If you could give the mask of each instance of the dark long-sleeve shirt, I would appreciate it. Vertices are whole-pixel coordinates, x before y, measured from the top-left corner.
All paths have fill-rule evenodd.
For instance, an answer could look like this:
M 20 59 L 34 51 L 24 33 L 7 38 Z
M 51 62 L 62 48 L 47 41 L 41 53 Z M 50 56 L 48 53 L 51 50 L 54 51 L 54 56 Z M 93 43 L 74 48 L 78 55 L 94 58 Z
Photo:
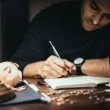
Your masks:
M 50 55 L 54 54 L 49 44 L 50 39 L 58 51 L 61 57 L 69 60 L 72 61 L 77 57 L 84 57 L 85 59 L 98 58 L 102 58 L 110 56 L 110 39 L 109 41 L 110 33 L 110 25 L 92 32 L 88 32 L 83 29 L 81 25 L 80 13 L 81 3 L 83 1 L 68 1 L 70 2 L 65 1 L 67 2 L 63 2 L 56 4 L 55 4 L 43 10 L 34 18 L 32 22 L 29 26 L 28 32 L 26 34 L 24 40 L 17 51 L 13 56 L 11 60 L 11 61 L 15 62 L 19 64 L 21 70 L 23 70 L 23 69 L 27 64 L 43 60 L 46 60 Z

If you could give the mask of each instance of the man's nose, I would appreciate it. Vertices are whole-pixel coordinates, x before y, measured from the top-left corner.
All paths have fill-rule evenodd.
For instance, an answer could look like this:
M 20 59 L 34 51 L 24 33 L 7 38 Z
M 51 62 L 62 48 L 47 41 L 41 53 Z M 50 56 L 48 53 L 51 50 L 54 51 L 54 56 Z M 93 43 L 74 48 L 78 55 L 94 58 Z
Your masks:
M 102 18 L 103 17 L 99 14 L 95 15 L 92 17 L 92 24 L 94 25 L 98 25 L 100 22 Z

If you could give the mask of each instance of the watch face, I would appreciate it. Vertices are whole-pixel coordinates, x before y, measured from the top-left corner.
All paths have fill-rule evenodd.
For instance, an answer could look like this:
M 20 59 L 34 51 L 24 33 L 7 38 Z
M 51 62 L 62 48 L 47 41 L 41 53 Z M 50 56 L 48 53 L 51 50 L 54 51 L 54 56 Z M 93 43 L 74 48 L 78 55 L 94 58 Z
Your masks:
M 79 64 L 83 63 L 84 59 L 82 58 L 78 58 L 74 60 L 74 64 Z

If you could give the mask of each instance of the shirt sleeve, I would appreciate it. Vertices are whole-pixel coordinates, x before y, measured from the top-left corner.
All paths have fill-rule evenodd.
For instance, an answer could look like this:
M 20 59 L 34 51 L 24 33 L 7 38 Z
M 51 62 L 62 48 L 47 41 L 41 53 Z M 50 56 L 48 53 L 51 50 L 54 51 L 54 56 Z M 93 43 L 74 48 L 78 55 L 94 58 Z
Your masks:
M 36 28 L 34 25 L 36 24 L 34 23 L 29 27 L 28 31 L 25 36 L 24 39 L 19 48 L 12 57 L 11 60 L 12 61 L 16 63 L 18 63 L 19 67 L 19 68 L 22 72 L 25 66 L 26 65 L 30 63 L 42 60 L 45 60 L 48 56 L 48 48 L 47 41 L 41 36 L 44 36 L 43 34 L 45 34 L 44 30 L 40 28 L 39 27 L 37 23 L 36 26 L 37 24 Z M 46 34 L 45 36 L 46 37 Z
M 58 11 L 57 6 L 55 5 L 51 6 L 53 7 L 49 7 L 43 10 L 36 16 L 34 18 L 32 22 L 29 26 L 28 30 L 25 36 L 23 41 L 18 49 L 15 53 L 10 60 L 14 62 L 19 64 L 19 68 L 22 72 L 25 66 L 26 65 L 30 63 L 43 60 L 47 59 L 48 55 L 49 57 L 49 52 L 48 35 L 48 30 L 47 26 L 48 28 L 52 23 L 53 22 L 54 22 L 55 17 L 57 17 L 56 15 Z

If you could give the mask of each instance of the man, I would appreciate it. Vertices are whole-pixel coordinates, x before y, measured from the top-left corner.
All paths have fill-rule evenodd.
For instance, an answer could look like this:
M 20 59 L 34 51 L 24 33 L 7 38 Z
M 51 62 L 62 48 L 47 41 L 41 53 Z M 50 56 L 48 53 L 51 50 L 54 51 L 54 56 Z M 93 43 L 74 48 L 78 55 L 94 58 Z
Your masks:
M 0 80 L 1 80 L 12 86 L 14 86 L 22 79 L 22 75 L 20 70 L 18 70 L 18 65 L 16 63 L 8 62 L 9 61 L 0 63 Z
M 110 0 L 79 0 L 75 1 L 71 1 L 67 2 L 67 1 L 56 4 L 53 5 L 43 10 L 35 17 L 30 26 L 28 32 L 25 37 L 25 39 L 18 50 L 13 57 L 12 60 L 16 62 L 20 65 L 20 69 L 23 71 L 23 75 L 26 77 L 35 77 L 39 76 L 45 78 L 54 78 L 66 76 L 70 74 L 75 74 L 82 75 L 82 74 L 95 76 L 110 77 L 110 39 L 109 41 L 110 33 Z M 58 51 L 60 56 L 60 57 L 55 56 L 55 52 L 51 44 L 50 46 L 49 41 L 51 41 Z

